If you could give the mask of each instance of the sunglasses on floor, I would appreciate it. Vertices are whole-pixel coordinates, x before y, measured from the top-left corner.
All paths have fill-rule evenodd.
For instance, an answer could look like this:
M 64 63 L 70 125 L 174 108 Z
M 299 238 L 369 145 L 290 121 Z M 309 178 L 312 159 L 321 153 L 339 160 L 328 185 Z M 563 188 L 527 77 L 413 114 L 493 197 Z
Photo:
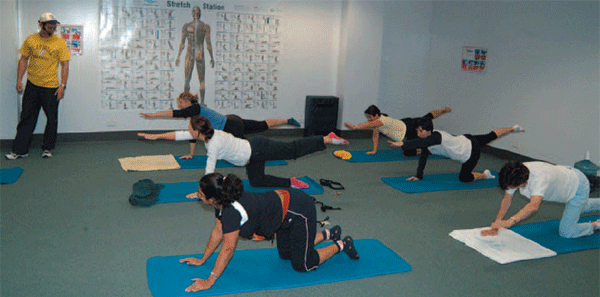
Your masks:
M 342 185 L 341 183 L 330 180 L 324 179 L 320 179 L 320 184 L 323 186 L 325 186 L 335 190 L 343 190 L 345 189 Z
M 322 212 L 326 212 L 328 210 L 341 210 L 341 208 L 337 207 L 332 207 L 324 204 L 324 203 L 317 200 L 315 199 L 317 198 L 312 197 L 315 203 L 316 204 L 320 205 L 320 208 Z

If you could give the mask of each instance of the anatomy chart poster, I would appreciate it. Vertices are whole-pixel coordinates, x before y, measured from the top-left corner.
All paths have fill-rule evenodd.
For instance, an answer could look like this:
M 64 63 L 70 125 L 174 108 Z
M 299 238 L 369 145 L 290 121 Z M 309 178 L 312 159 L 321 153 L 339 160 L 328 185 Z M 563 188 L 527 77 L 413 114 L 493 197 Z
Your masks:
M 235 1 L 209 4 L 193 1 L 169 1 L 161 2 L 153 1 L 101 0 L 99 23 L 99 43 L 102 93 L 101 106 L 102 110 L 136 110 L 145 111 L 176 109 L 176 97 L 184 90 L 199 95 L 199 102 L 217 110 L 256 109 L 273 109 L 277 107 L 279 84 L 279 65 L 281 58 L 281 47 L 280 39 L 282 16 L 276 5 L 264 2 L 248 3 Z

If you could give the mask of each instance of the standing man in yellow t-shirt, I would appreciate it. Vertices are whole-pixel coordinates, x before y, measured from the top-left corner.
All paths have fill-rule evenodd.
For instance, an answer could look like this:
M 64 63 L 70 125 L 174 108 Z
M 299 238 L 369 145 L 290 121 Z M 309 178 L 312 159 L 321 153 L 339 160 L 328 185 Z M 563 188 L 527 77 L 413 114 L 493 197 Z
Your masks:
M 38 119 L 40 108 L 44 111 L 47 118 L 42 148 L 44 150 L 42 157 L 47 158 L 52 157 L 52 150 L 55 146 L 57 133 L 59 101 L 64 97 L 68 76 L 70 55 L 65 41 L 54 34 L 59 23 L 53 14 L 48 12 L 41 15 L 38 21 L 40 27 L 40 31 L 27 37 L 19 52 L 21 56 L 18 62 L 16 92 L 23 95 L 21 116 L 17 128 L 17 133 L 12 145 L 12 152 L 4 156 L 10 160 L 27 157 L 32 138 Z M 26 69 L 27 71 L 27 82 L 24 92 L 22 80 Z M 60 81 L 58 75 L 58 68 L 59 64 L 61 69 L 60 74 Z

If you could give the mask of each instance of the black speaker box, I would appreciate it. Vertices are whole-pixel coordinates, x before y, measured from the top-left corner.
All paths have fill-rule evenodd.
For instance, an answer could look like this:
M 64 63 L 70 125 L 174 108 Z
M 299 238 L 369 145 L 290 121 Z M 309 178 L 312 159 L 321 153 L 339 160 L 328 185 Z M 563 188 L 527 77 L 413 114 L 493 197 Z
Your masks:
M 339 135 L 339 130 L 337 129 L 339 98 L 332 96 L 307 96 L 305 106 L 305 123 L 304 136 L 321 135 L 326 135 L 332 131 Z

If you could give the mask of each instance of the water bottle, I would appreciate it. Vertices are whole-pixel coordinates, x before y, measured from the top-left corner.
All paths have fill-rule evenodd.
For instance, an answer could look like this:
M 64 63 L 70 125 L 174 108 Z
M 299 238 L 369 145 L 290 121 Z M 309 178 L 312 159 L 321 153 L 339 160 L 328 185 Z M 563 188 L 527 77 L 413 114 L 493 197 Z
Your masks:
M 581 171 L 590 181 L 590 187 L 592 191 L 597 187 L 597 179 L 598 181 L 597 175 L 599 168 L 597 165 L 590 161 L 590 156 L 589 152 L 590 151 L 586 152 L 584 160 L 579 161 L 574 164 L 574 168 L 575 168 Z

